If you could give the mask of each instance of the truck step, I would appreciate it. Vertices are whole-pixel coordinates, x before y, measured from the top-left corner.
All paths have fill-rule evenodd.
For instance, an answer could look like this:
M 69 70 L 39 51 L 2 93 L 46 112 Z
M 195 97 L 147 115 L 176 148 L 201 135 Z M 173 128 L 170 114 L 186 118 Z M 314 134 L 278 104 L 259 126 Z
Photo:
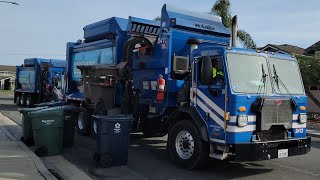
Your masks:
M 227 158 L 228 154 L 226 153 L 213 153 L 209 154 L 209 157 L 220 160 L 223 160 Z

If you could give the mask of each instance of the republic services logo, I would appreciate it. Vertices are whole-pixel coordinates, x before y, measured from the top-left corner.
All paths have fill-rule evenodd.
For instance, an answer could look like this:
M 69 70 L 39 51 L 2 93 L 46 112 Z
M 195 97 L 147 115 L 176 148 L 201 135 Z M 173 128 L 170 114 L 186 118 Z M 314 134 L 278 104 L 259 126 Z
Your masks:
M 120 123 L 116 123 L 114 126 L 114 133 L 120 133 L 121 131 L 121 124 Z

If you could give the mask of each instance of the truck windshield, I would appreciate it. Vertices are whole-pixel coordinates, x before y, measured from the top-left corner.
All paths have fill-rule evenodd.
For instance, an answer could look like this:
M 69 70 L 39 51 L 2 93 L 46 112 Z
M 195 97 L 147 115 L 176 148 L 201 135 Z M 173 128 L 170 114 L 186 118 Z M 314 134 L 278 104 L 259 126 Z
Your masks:
M 80 65 L 85 65 L 104 64 L 112 64 L 114 63 L 113 58 L 113 48 L 106 48 L 104 49 L 100 49 L 82 52 L 74 53 L 72 56 L 72 65 L 73 69 L 72 74 L 72 80 L 80 82 L 81 78 L 81 71 L 76 67 Z
M 278 76 L 278 81 L 282 81 L 283 85 L 282 86 L 281 82 L 277 82 L 276 79 L 273 78 L 274 85 L 275 91 L 278 94 L 289 94 L 287 93 L 294 94 L 304 94 L 304 89 L 302 84 L 301 77 L 298 65 L 296 61 L 292 61 L 288 60 L 273 58 L 269 58 L 270 67 L 272 68 L 271 73 L 272 71 L 272 77 Z
M 243 54 L 227 53 L 227 59 L 228 67 L 232 91 L 238 93 L 248 93 L 253 94 L 255 93 L 260 94 L 264 93 L 267 94 L 271 94 L 272 90 L 268 68 L 266 58 L 261 56 L 247 55 Z

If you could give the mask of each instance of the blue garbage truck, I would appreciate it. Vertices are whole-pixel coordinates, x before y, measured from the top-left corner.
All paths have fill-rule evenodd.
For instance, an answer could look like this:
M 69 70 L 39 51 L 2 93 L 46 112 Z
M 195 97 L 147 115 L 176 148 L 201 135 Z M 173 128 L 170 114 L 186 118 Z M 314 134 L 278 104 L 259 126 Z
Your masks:
M 112 107 L 104 109 L 107 115 L 116 112 L 124 114 L 132 114 L 135 119 L 132 132 L 141 132 L 148 137 L 163 136 L 167 134 L 167 147 L 170 157 L 174 163 L 190 169 L 201 167 L 211 158 L 222 160 L 247 161 L 253 161 L 273 159 L 305 154 L 310 152 L 311 138 L 306 136 L 306 123 L 307 119 L 306 110 L 307 100 L 298 64 L 296 58 L 290 55 L 240 48 L 236 48 L 237 32 L 236 18 L 234 18 L 231 30 L 225 27 L 220 17 L 208 14 L 204 14 L 164 5 L 161 14 L 161 21 L 151 21 L 133 17 L 129 17 L 127 21 L 123 20 L 123 26 L 112 26 L 119 28 L 111 33 L 104 23 L 95 24 L 85 31 L 93 37 L 91 42 L 86 40 L 70 48 L 69 43 L 69 75 L 68 90 L 75 89 L 81 94 L 80 85 L 84 85 L 84 89 L 93 87 L 89 87 L 91 75 L 86 72 L 90 70 L 99 69 L 97 64 L 89 64 L 90 51 L 100 48 L 99 42 L 108 41 L 110 45 L 105 47 L 112 47 L 113 55 L 109 63 L 104 63 L 105 74 L 98 74 L 99 84 L 106 84 L 114 88 L 112 95 L 105 93 L 95 93 L 106 101 L 112 102 Z M 80 56 L 88 65 L 78 66 L 83 72 L 83 77 L 77 76 L 75 63 L 78 56 L 83 51 L 87 52 Z M 86 93 L 82 94 L 79 106 L 86 105 L 94 110 L 105 106 L 96 106 L 86 102 Z M 102 53 L 95 55 L 97 63 L 105 60 Z M 90 118 L 79 117 L 79 121 L 90 123 Z M 69 98 L 74 97 L 76 93 L 70 93 Z M 106 77 L 110 77 L 106 82 Z
M 65 60 L 48 59 L 34 58 L 24 59 L 24 64 L 16 67 L 16 77 L 14 93 L 14 102 L 19 106 L 24 106 L 31 107 L 35 104 L 46 102 L 49 102 L 54 100 L 63 99 L 62 87 L 64 78 Z

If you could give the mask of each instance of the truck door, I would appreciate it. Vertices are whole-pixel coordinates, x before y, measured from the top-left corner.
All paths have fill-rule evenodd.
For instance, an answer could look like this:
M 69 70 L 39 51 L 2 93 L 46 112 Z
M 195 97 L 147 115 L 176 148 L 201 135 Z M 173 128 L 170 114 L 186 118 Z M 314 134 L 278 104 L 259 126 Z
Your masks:
M 202 60 L 207 57 L 202 57 L 197 60 L 193 67 L 196 72 L 194 76 L 194 82 L 196 82 L 195 100 L 195 104 L 196 108 L 206 122 L 207 123 L 209 136 L 211 141 L 219 143 L 225 143 L 225 107 L 226 101 L 225 74 L 223 61 L 221 56 L 210 57 L 212 64 L 212 85 L 204 85 L 201 81 L 201 72 Z

